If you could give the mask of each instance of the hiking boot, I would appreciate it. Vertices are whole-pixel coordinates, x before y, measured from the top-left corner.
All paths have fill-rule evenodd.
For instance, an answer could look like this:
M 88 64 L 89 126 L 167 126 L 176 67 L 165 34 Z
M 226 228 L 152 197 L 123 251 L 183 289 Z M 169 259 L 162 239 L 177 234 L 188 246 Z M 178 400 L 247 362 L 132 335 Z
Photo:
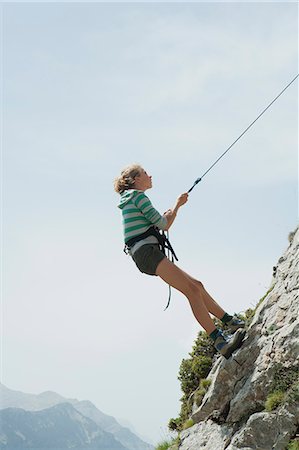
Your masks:
M 225 324 L 227 326 L 228 330 L 229 333 L 231 334 L 235 333 L 238 329 L 246 327 L 245 326 L 245 322 L 241 320 L 236 316 L 234 315 L 230 321 Z
M 244 339 L 246 333 L 245 330 L 239 329 L 235 332 L 235 334 L 229 337 L 225 337 L 221 331 L 219 329 L 218 335 L 215 341 L 214 345 L 217 351 L 223 355 L 226 359 L 229 359 L 233 352 L 239 348 L 241 347 L 243 339 Z

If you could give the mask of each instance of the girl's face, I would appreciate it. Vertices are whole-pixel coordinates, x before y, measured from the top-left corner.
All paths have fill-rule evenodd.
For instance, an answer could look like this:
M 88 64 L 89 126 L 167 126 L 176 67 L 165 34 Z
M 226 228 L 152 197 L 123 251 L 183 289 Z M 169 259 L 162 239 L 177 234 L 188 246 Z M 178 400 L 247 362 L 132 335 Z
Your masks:
M 143 168 L 141 172 L 136 178 L 135 176 L 135 189 L 143 190 L 144 191 L 151 188 L 152 186 L 152 177 L 149 175 L 147 173 Z

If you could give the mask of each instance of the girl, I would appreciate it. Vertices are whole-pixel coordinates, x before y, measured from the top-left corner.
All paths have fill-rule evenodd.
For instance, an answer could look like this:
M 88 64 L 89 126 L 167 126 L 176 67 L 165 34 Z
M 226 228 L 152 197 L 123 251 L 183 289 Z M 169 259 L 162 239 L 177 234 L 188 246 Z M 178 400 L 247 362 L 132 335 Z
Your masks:
M 174 222 L 178 211 L 188 200 L 188 192 L 179 196 L 173 208 L 168 210 L 162 216 L 153 206 L 144 192 L 152 187 L 152 178 L 140 165 L 134 164 L 125 168 L 115 180 L 114 185 L 115 191 L 120 194 L 120 202 L 118 206 L 122 211 L 124 238 L 126 248 L 140 271 L 149 275 L 158 276 L 168 284 L 181 292 L 187 297 L 195 317 L 200 324 L 214 341 L 214 346 L 227 360 L 234 351 L 242 345 L 245 334 L 244 328 L 245 324 L 235 316 L 228 315 L 208 293 L 201 282 L 192 277 L 170 261 L 160 249 L 158 229 L 163 230 L 168 230 Z M 227 325 L 231 333 L 229 337 L 224 336 L 221 330 L 217 329 L 211 317 L 210 313 Z

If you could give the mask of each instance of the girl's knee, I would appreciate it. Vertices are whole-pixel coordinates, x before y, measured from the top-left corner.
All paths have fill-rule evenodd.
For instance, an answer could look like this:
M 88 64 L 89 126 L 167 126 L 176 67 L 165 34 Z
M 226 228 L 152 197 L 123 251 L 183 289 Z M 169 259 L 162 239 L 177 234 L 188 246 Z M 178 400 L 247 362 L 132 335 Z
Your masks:
M 202 289 L 204 289 L 204 286 L 202 282 L 198 280 L 195 281 L 197 281 L 197 285 Z
M 204 289 L 204 286 L 202 282 L 196 279 L 192 278 L 191 277 L 191 281 L 198 287 L 196 288 L 203 289 Z
M 187 287 L 187 293 L 192 296 L 194 295 L 198 295 L 199 291 L 201 288 L 199 284 L 198 283 L 191 280 L 188 280 Z
M 196 279 L 194 279 L 194 282 L 197 284 L 198 288 L 202 289 L 200 290 L 204 289 L 204 286 L 202 282 Z

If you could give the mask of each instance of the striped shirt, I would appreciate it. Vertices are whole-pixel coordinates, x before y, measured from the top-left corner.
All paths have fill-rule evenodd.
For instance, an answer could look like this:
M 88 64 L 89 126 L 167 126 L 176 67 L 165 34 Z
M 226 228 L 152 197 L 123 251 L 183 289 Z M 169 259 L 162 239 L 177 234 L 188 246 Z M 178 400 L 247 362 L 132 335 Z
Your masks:
M 160 214 L 153 206 L 150 200 L 144 193 L 144 191 L 131 189 L 124 191 L 121 195 L 121 199 L 118 206 L 122 211 L 122 219 L 125 243 L 127 243 L 130 239 L 139 235 L 145 232 L 153 225 L 163 230 L 167 227 L 167 219 Z

